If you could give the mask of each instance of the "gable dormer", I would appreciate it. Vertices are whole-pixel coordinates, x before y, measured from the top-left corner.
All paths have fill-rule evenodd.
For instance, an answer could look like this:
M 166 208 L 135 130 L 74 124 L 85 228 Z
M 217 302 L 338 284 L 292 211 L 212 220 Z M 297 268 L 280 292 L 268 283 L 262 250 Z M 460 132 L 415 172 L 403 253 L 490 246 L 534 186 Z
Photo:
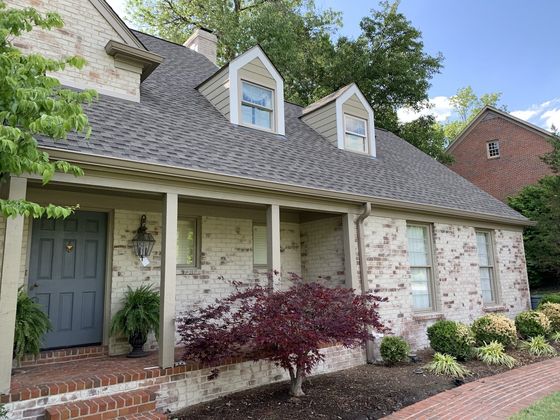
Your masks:
M 358 87 L 353 83 L 342 88 L 303 109 L 301 119 L 312 128 L 337 148 L 374 157 L 376 156 L 376 149 L 374 119 L 373 110 Z
M 283 135 L 285 134 L 284 110 L 284 80 L 261 48 L 257 45 L 234 59 L 198 86 L 198 90 L 232 123 Z

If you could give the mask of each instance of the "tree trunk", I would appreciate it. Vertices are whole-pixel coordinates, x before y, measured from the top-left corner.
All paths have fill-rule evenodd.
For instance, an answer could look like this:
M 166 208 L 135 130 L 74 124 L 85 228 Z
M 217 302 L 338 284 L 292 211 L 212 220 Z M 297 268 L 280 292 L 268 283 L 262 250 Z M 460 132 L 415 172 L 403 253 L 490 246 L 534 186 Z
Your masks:
M 304 378 L 302 369 L 298 368 L 295 375 L 293 369 L 289 370 L 291 380 L 290 387 L 290 395 L 294 397 L 300 397 L 305 395 L 302 389 L 302 385 Z

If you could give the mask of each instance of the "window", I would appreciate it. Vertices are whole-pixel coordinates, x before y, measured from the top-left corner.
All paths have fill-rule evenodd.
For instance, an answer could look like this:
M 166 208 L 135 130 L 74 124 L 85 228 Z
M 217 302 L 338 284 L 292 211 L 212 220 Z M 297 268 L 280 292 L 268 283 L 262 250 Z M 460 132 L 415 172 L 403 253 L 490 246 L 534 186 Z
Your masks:
M 242 123 L 268 129 L 273 129 L 273 90 L 242 81 L 242 84 L 242 98 L 241 103 L 242 113 Z
M 413 304 L 413 309 L 418 310 L 429 310 L 434 309 L 433 301 L 432 268 L 431 241 L 431 228 L 427 225 L 417 225 L 409 224 L 407 227 L 408 249 L 408 256 L 411 272 L 411 284 Z
M 481 286 L 483 301 L 483 303 L 496 303 L 496 298 L 495 278 L 494 269 L 494 259 L 492 243 L 492 238 L 490 232 L 478 231 L 476 233 L 479 264 Z
M 268 261 L 267 240 L 267 227 L 264 225 L 253 225 L 253 264 L 256 266 L 266 266 Z
M 182 218 L 178 220 L 177 249 L 177 265 L 185 267 L 196 267 L 198 264 L 198 251 L 197 244 L 199 243 L 198 236 L 198 220 L 195 218 Z
M 487 143 L 487 154 L 489 159 L 492 158 L 496 158 L 500 156 L 499 142 L 496 140 Z
M 352 151 L 364 153 L 368 153 L 367 134 L 367 124 L 366 120 L 345 114 L 344 116 L 345 126 L 345 148 Z

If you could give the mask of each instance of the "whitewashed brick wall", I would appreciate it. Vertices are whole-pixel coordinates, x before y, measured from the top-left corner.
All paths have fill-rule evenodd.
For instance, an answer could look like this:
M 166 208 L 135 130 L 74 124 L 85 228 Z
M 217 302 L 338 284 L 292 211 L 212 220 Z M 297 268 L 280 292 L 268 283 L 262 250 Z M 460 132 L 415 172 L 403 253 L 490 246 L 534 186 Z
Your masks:
M 76 87 L 86 87 L 96 89 L 104 93 L 133 98 L 139 101 L 140 74 L 133 71 L 117 68 L 113 58 L 106 53 L 104 48 L 109 40 L 124 42 L 120 36 L 88 0 L 7 0 L 8 7 L 33 7 L 43 13 L 48 11 L 60 13 L 65 23 L 63 28 L 46 31 L 35 29 L 16 40 L 14 44 L 25 53 L 40 53 L 51 58 L 60 58 L 76 55 L 87 59 L 87 65 L 81 70 L 67 68 L 60 74 L 56 74 L 63 83 Z
M 30 220 L 26 218 L 24 221 L 24 228 L 22 242 L 22 252 L 20 266 L 20 270 L 19 285 L 23 285 L 26 281 L 27 277 L 27 263 L 29 240 L 29 232 Z M 2 259 L 4 247 L 3 245 L 5 234 L 6 221 L 0 214 L 0 271 L 2 264 Z
M 342 229 L 342 219 L 339 217 L 334 217 L 301 223 L 301 256 L 302 276 L 307 281 L 319 281 L 332 286 L 345 286 L 344 261 L 344 245 Z

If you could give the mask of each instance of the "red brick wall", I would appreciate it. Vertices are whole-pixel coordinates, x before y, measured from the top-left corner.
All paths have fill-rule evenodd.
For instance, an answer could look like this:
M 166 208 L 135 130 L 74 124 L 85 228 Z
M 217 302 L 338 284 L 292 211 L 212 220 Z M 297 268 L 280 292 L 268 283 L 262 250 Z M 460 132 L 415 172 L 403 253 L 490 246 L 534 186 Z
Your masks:
M 527 185 L 533 184 L 546 175 L 551 173 L 547 165 L 542 162 L 540 156 L 552 150 L 551 146 L 542 135 L 512 122 L 496 114 L 489 112 L 466 136 L 451 152 L 455 159 L 455 163 L 450 168 L 482 189 L 504 202 L 508 196 L 514 195 Z M 500 158 L 487 159 L 487 142 L 495 139 L 499 140 L 500 148 Z

